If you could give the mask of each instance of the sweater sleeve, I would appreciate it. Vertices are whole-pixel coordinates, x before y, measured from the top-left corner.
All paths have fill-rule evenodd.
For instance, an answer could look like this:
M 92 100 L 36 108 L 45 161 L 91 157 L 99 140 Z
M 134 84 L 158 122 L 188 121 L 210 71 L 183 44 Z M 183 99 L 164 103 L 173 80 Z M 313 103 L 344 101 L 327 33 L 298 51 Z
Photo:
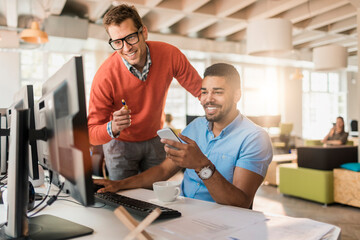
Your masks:
M 108 80 L 106 82 L 106 77 L 102 75 L 100 70 L 96 75 L 95 75 L 90 94 L 89 107 L 88 124 L 90 143 L 93 145 L 101 145 L 110 142 L 111 138 L 107 131 L 107 124 L 111 119 L 111 115 L 113 111 L 113 101 L 111 96 L 112 92 L 112 87 Z
M 200 98 L 201 89 L 202 83 L 202 79 L 198 73 L 185 56 L 179 49 L 175 48 L 174 53 L 173 62 L 174 76 L 180 84 L 182 86 L 195 97 Z

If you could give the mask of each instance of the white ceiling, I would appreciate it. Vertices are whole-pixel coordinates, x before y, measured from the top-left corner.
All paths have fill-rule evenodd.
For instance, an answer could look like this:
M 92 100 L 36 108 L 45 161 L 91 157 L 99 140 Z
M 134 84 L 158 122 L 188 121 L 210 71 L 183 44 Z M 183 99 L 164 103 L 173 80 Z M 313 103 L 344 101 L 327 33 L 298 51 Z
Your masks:
M 249 22 L 253 20 L 277 17 L 290 20 L 293 25 L 293 46 L 295 50 L 308 51 L 315 47 L 330 44 L 339 44 L 347 48 L 349 56 L 356 56 L 358 47 L 357 34 L 357 10 L 355 6 L 360 7 L 360 0 L 131 0 L 127 1 L 97 0 L 0 0 L 0 29 L 20 29 L 29 25 L 29 21 L 35 17 L 42 21 L 52 15 L 61 16 L 75 16 L 87 20 L 92 23 L 101 25 L 104 13 L 113 6 L 123 3 L 134 4 L 151 33 L 163 35 L 173 35 L 191 38 L 197 38 L 222 42 L 246 43 L 246 29 Z

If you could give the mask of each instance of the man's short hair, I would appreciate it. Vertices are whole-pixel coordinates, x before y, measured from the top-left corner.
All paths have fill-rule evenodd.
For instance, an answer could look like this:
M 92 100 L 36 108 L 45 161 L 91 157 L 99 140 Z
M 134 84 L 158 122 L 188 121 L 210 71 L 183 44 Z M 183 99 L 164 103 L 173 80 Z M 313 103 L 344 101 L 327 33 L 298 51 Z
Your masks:
M 107 32 L 110 25 L 118 25 L 120 24 L 127 19 L 132 19 L 136 28 L 138 29 L 143 26 L 142 20 L 135 7 L 124 4 L 115 7 L 109 10 L 105 15 L 103 19 L 103 23 L 106 30 Z
M 231 85 L 235 89 L 240 89 L 240 76 L 238 72 L 235 67 L 229 64 L 223 63 L 219 63 L 211 65 L 207 68 L 206 69 L 204 73 L 204 78 L 208 76 L 214 76 L 223 77 L 226 79 L 227 83 Z

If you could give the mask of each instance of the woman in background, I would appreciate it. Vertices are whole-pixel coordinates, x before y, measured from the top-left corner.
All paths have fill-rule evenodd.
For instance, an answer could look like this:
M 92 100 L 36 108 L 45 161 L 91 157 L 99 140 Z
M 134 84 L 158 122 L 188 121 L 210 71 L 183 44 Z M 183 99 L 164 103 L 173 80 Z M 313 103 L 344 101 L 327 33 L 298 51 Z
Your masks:
M 343 118 L 339 116 L 336 120 L 336 124 L 334 126 L 330 131 L 321 142 L 325 145 L 345 145 L 347 141 L 348 135 L 348 133 L 344 131 L 344 122 Z

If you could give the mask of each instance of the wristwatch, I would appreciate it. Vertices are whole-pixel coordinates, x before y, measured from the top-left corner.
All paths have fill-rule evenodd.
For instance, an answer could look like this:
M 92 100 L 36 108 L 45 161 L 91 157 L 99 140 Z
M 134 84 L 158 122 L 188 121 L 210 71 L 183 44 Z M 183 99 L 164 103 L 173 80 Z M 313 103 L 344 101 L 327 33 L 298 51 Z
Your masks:
M 199 177 L 200 179 L 205 180 L 209 179 L 213 174 L 215 171 L 215 165 L 211 164 L 209 165 L 204 167 L 199 170 L 201 171 L 195 171 Z

